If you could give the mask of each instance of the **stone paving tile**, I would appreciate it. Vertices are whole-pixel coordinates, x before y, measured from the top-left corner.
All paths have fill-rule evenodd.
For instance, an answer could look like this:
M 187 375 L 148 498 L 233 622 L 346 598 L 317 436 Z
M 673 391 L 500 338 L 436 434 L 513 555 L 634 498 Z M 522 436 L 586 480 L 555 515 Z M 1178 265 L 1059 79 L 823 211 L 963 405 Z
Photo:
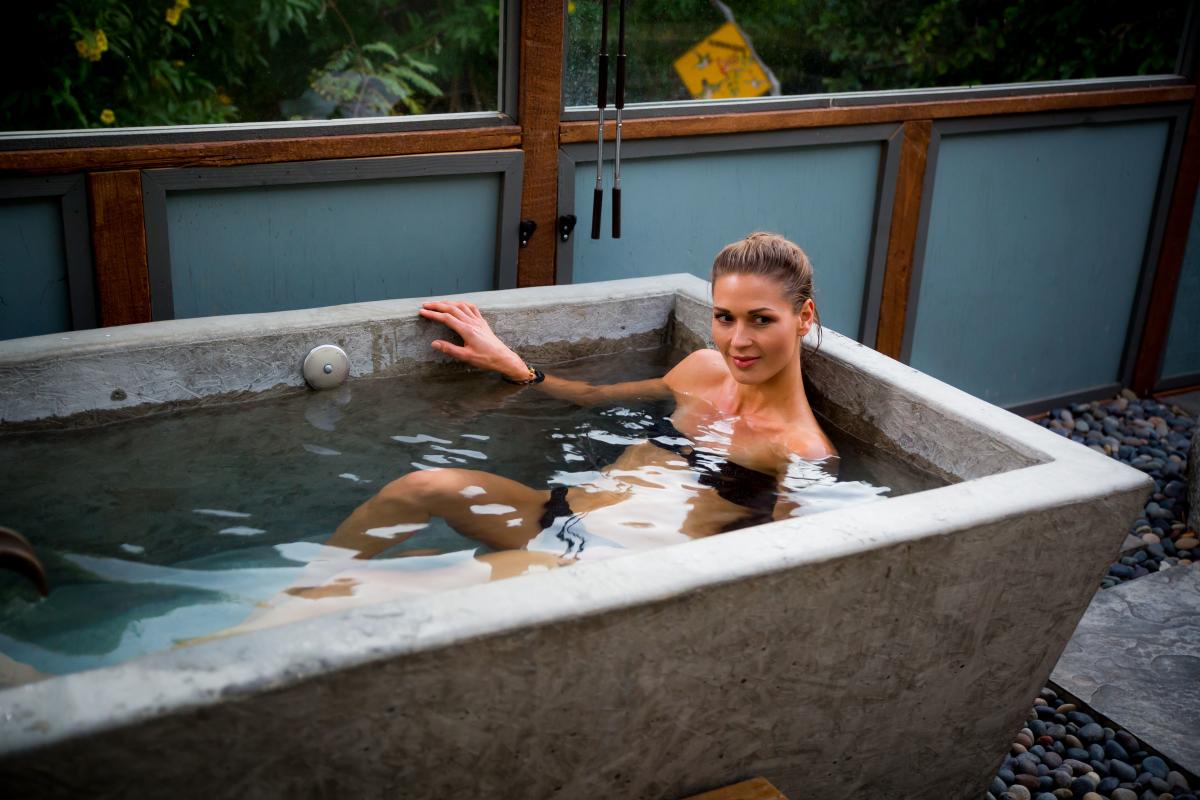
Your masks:
M 1200 563 L 1168 569 L 1097 593 L 1052 674 L 1050 679 L 1194 774 L 1200 773 Z

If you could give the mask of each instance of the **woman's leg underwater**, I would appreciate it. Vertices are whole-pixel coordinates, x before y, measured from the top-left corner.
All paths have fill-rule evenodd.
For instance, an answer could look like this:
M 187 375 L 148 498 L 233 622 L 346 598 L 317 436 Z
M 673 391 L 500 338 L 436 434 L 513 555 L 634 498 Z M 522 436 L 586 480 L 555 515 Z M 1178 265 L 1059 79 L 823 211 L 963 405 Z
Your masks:
M 442 517 L 458 532 L 497 550 L 521 549 L 540 532 L 539 520 L 550 492 L 536 490 L 515 481 L 482 471 L 448 468 L 411 472 L 388 484 L 377 494 L 354 510 L 326 544 L 355 551 L 357 558 L 367 559 L 412 536 L 429 522 L 431 517 Z

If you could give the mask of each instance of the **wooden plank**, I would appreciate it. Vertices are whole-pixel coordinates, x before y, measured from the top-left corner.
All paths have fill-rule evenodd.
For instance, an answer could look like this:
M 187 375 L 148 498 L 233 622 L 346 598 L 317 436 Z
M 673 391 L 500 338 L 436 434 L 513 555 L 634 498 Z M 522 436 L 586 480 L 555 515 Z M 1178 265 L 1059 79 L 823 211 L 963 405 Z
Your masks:
M 904 123 L 902 131 L 903 138 L 890 227 L 885 270 L 875 348 L 880 352 L 893 358 L 900 358 L 909 298 L 914 249 L 919 225 L 919 216 L 928 152 L 932 130 L 932 120 L 911 120 Z
M 1195 95 L 1195 86 L 1188 85 L 1153 88 L 1123 89 L 1082 92 L 1069 92 L 997 98 L 966 99 L 869 106 L 799 109 L 759 112 L 692 115 L 626 120 L 623 126 L 623 139 L 636 139 L 752 132 L 801 128 L 868 124 L 916 120 L 1090 109 L 1191 101 Z M 596 123 L 581 121 L 562 123 L 560 138 L 562 144 L 594 141 Z M 606 138 L 613 138 L 612 126 L 606 126 Z
M 764 778 L 759 777 L 690 797 L 685 800 L 787 800 L 786 796 Z
M 552 285 L 555 277 L 558 163 L 558 142 L 565 29 L 562 0 L 521 0 L 520 82 L 519 119 L 522 130 L 524 165 L 521 207 L 521 219 L 532 219 L 538 226 L 527 247 L 520 250 L 518 264 L 518 286 Z
M 1192 106 L 1179 163 L 1179 168 L 1169 208 L 1145 320 L 1135 361 L 1131 389 L 1139 395 L 1149 394 L 1158 382 L 1166 349 L 1173 308 L 1189 234 L 1200 175 L 1200 94 Z
M 1196 392 L 1200 392 L 1200 383 L 1177 387 L 1162 391 L 1154 391 L 1153 396 L 1161 401 L 1166 401 L 1169 406 L 1169 398 L 1174 396 Z
M 249 140 L 222 142 L 42 149 L 0 152 L 0 171 L 16 174 L 48 174 L 92 170 L 235 165 L 483 150 L 517 147 L 521 142 L 520 127 L 513 126 L 378 134 Z
M 88 180 L 97 299 L 101 326 L 109 326 L 151 321 L 150 293 L 141 178 L 139 170 L 89 173 Z

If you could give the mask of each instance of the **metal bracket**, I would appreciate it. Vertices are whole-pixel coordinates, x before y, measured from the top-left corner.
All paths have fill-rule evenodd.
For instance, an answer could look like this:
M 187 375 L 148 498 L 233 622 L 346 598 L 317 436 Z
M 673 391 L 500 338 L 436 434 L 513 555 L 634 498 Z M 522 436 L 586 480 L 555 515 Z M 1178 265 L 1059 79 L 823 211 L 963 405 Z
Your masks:
M 563 242 L 569 241 L 572 232 L 577 222 L 576 216 L 572 214 L 568 214 L 558 217 L 558 232 L 560 240 Z
M 537 227 L 537 223 L 531 219 L 523 219 L 519 225 L 519 247 L 524 248 L 528 245 L 529 241 Z

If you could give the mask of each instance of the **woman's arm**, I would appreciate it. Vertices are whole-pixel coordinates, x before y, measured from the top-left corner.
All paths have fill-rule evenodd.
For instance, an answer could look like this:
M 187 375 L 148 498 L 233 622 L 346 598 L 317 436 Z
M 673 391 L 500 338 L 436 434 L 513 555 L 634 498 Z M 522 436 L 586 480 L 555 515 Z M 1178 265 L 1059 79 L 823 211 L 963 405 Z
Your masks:
M 527 363 L 496 336 L 475 304 L 461 301 L 446 302 L 432 301 L 423 304 L 419 313 L 425 318 L 443 323 L 463 339 L 463 345 L 456 345 L 441 339 L 431 342 L 434 349 L 470 365 L 495 372 L 514 381 L 523 381 L 531 377 Z M 671 398 L 672 392 L 663 378 L 606 385 L 598 385 L 546 375 L 544 380 L 536 385 L 551 396 L 581 405 L 592 405 L 640 399 Z

